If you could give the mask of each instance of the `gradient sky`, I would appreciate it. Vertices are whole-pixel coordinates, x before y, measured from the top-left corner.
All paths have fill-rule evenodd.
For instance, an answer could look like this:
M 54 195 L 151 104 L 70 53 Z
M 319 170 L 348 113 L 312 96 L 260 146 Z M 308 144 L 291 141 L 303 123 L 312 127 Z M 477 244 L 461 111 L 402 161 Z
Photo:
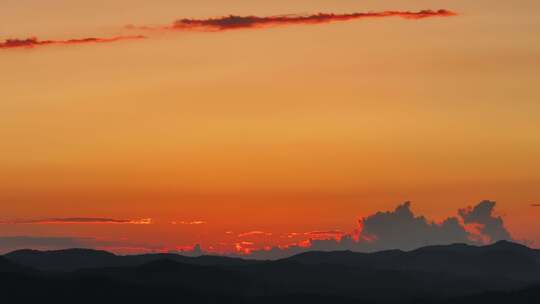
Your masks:
M 416 212 L 438 221 L 486 198 L 497 201 L 497 209 L 515 239 L 540 242 L 540 208 L 531 206 L 540 200 L 540 1 L 523 0 L 517 5 L 509 1 L 465 0 L 446 1 L 348 0 L 227 0 L 106 0 L 1 0 L 0 7 L 0 40 L 11 38 L 67 39 L 139 34 L 125 25 L 167 25 L 180 18 L 203 18 L 230 15 L 270 15 L 397 10 L 447 9 L 460 13 L 457 17 L 414 20 L 391 18 L 220 32 L 151 32 L 149 39 L 100 44 L 0 50 L 0 222 L 0 236 L 61 236 L 124 240 L 133 248 L 150 244 L 158 248 L 174 248 L 198 243 L 221 251 L 244 239 L 237 235 L 254 230 L 273 234 L 256 239 L 257 246 L 286 244 L 286 233 L 331 230 L 352 231 L 358 218 L 380 210 L 393 209 L 397 204 L 410 199 Z M 107 224 L 13 223 L 19 221 L 74 217 L 137 220 L 151 218 L 152 225 Z

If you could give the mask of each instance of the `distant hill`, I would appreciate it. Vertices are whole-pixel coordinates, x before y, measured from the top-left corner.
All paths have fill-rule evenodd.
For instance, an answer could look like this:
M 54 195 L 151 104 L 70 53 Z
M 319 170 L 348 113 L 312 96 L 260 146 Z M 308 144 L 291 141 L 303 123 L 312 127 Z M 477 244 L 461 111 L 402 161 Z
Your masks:
M 430 246 L 407 252 L 396 250 L 379 252 L 366 254 L 347 251 L 333 252 L 308 252 L 286 259 L 304 264 L 327 264 L 353 266 L 374 269 L 388 269 L 406 271 L 436 272 L 467 276 L 494 276 L 512 279 L 530 281 L 540 280 L 540 250 L 531 249 L 522 245 L 506 241 L 501 241 L 494 244 L 482 247 L 459 244 L 440 246 Z
M 70 271 L 82 268 L 92 268 L 113 266 L 117 265 L 119 261 L 116 255 L 108 252 L 88 249 L 67 249 L 69 250 L 48 251 L 26 250 L 20 250 L 9 253 L 3 256 L 11 261 L 37 269 L 45 271 Z
M 485 303 L 492 304 L 506 304 L 510 303 L 523 304 L 535 304 L 540 303 L 540 284 L 523 289 L 511 291 L 496 291 L 488 292 L 467 296 L 448 299 L 440 302 L 442 304 L 481 304 Z
M 53 300 L 57 303 L 70 303 L 75 299 L 80 303 L 155 303 L 159 302 L 186 303 L 338 303 L 413 303 L 417 304 L 456 303 L 503 303 L 499 302 L 486 302 L 482 299 L 510 299 L 513 295 L 522 302 L 511 301 L 505 303 L 530 303 L 526 299 L 537 296 L 540 290 L 536 287 L 528 287 L 540 283 L 540 251 L 509 242 L 499 242 L 489 246 L 479 247 L 460 244 L 444 246 L 430 246 L 407 252 L 397 250 L 372 253 L 357 253 L 348 251 L 330 252 L 311 252 L 276 261 L 253 261 L 234 258 L 207 256 L 194 258 L 171 254 L 153 254 L 130 256 L 119 256 L 103 251 L 76 249 L 56 251 L 40 251 L 24 250 L 13 252 L 0 259 L 0 288 L 4 299 L 10 299 L 9 304 L 24 299 L 22 303 Z M 26 271 L 26 267 L 37 268 L 39 272 Z
M 118 267 L 122 267 L 137 266 L 154 261 L 167 259 L 181 263 L 200 265 L 227 265 L 231 266 L 258 263 L 255 261 L 219 256 L 211 256 L 189 257 L 176 254 L 151 254 L 120 256 L 104 251 L 88 249 L 67 249 L 65 250 L 46 251 L 28 250 L 20 250 L 9 253 L 4 256 L 8 260 L 44 271 L 72 271 L 91 268 Z
M 33 271 L 29 267 L 25 267 L 11 261 L 10 260 L 3 257 L 0 257 L 0 273 L 27 273 Z

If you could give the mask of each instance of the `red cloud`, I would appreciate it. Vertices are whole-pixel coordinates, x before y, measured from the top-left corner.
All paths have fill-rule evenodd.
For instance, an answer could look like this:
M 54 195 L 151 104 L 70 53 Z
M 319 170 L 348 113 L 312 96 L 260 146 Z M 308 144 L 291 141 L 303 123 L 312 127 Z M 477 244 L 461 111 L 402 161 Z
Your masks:
M 272 233 L 261 231 L 249 231 L 244 233 L 238 234 L 238 237 L 255 236 L 271 236 L 272 234 Z
M 160 27 L 148 27 L 144 26 L 140 27 L 133 26 L 129 26 L 130 28 L 152 30 L 173 30 L 196 31 L 222 31 L 235 29 L 258 28 L 263 28 L 288 25 L 307 24 L 318 24 L 342 21 L 371 18 L 398 17 L 406 19 L 421 19 L 433 17 L 447 17 L 456 16 L 457 14 L 451 11 L 442 9 L 443 10 L 424 10 L 415 12 L 407 11 L 391 11 L 343 14 L 323 13 L 308 15 L 283 15 L 263 17 L 255 16 L 238 16 L 232 15 L 215 18 L 203 19 L 194 19 L 186 18 L 175 21 L 172 25 Z
M 142 39 L 146 38 L 145 36 L 138 35 L 134 36 L 119 36 L 108 38 L 93 38 L 95 37 L 78 39 L 60 40 L 40 40 L 34 37 L 25 39 L 8 39 L 3 42 L 0 42 L 0 49 L 23 48 L 33 48 L 41 46 L 52 45 L 56 44 L 67 45 L 79 44 L 102 43 L 109 43 L 124 40 Z
M 195 220 L 191 221 L 172 221 L 171 224 L 174 225 L 202 225 L 207 223 L 206 221 L 200 220 Z
M 263 17 L 255 16 L 238 16 L 232 15 L 215 18 L 201 19 L 186 18 L 175 21 L 172 25 L 157 27 L 140 26 L 142 27 L 130 26 L 128 28 L 147 30 L 173 30 L 196 31 L 222 31 L 235 29 L 258 28 L 263 28 L 290 25 L 305 24 L 319 24 L 342 21 L 370 18 L 398 17 L 406 19 L 421 19 L 433 17 L 445 17 L 456 16 L 456 13 L 448 10 L 440 9 L 442 10 L 402 11 L 391 11 L 343 14 L 323 13 L 308 15 L 284 15 Z M 34 37 L 23 39 L 7 39 L 0 43 L 0 49 L 25 48 L 32 48 L 50 45 L 68 45 L 98 43 L 109 43 L 123 40 L 142 39 L 147 37 L 140 35 L 134 35 L 132 36 L 118 36 L 107 38 L 98 38 L 94 37 L 77 39 L 59 40 L 40 40 Z
M 320 239 L 320 238 L 324 239 L 340 238 L 345 235 L 347 234 L 347 233 L 337 230 L 334 230 L 330 231 L 316 231 L 306 232 L 305 235 L 307 235 L 311 237 Z

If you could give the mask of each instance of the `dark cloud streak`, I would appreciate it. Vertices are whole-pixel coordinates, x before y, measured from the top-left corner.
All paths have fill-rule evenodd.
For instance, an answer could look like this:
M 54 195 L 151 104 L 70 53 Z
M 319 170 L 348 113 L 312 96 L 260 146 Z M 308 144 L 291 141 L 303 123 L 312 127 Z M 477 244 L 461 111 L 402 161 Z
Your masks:
M 127 28 L 145 30 L 168 30 L 191 31 L 222 31 L 238 29 L 252 29 L 291 25 L 307 25 L 320 24 L 343 21 L 348 21 L 362 19 L 397 17 L 405 19 L 416 20 L 434 17 L 449 17 L 456 16 L 457 13 L 447 10 L 442 9 L 440 10 L 423 10 L 415 12 L 409 11 L 391 11 L 341 14 L 325 13 L 321 13 L 309 15 L 284 15 L 260 17 L 261 16 L 240 16 L 232 15 L 214 18 L 202 19 L 198 19 L 186 18 L 177 20 L 171 25 L 158 27 L 144 26 L 129 26 Z
M 51 218 L 45 219 L 23 220 L 1 221 L 0 220 L 0 224 L 16 225 L 19 224 L 37 224 L 35 225 L 44 224 L 151 224 L 153 220 L 149 218 L 141 219 L 124 219 L 102 218 L 74 217 L 76 218 Z
M 410 11 L 361 12 L 345 14 L 321 13 L 309 15 L 289 15 L 267 16 L 263 17 L 257 16 L 238 16 L 232 15 L 214 18 L 202 19 L 186 18 L 175 21 L 172 25 L 154 27 L 148 26 L 129 26 L 127 28 L 143 30 L 168 30 L 191 31 L 221 31 L 237 29 L 247 29 L 264 28 L 291 25 L 308 25 L 373 18 L 399 17 L 399 18 L 416 20 L 434 17 L 447 17 L 456 16 L 456 13 L 448 10 L 440 9 L 442 10 L 423 10 L 414 12 Z M 140 35 L 132 35 L 130 36 L 117 36 L 105 38 L 94 37 L 62 40 L 41 40 L 35 37 L 23 39 L 7 39 L 0 43 L 0 49 L 29 49 L 51 45 L 73 45 L 86 44 L 109 43 L 125 40 L 144 39 L 147 37 Z
M 110 43 L 125 40 L 143 39 L 147 37 L 140 35 L 136 35 L 134 36 L 119 36 L 108 38 L 94 38 L 94 37 L 78 39 L 60 40 L 40 40 L 34 37 L 25 39 L 8 39 L 3 42 L 0 42 L 0 49 L 28 48 L 32 48 L 50 45 L 76 45 L 81 44 L 104 43 Z

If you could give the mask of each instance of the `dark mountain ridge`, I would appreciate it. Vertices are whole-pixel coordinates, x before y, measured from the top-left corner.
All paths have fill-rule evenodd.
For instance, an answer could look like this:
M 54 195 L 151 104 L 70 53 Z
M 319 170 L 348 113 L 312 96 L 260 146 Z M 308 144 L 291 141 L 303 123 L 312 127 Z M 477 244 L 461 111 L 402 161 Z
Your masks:
M 220 256 L 211 256 L 189 257 L 171 253 L 132 255 L 121 256 L 105 251 L 74 248 L 76 249 L 56 250 L 52 251 L 24 250 L 14 251 L 3 256 L 11 261 L 22 265 L 26 265 L 44 271 L 73 271 L 81 269 L 90 268 L 121 267 L 132 267 L 159 260 L 170 260 L 182 263 L 200 265 L 228 265 L 233 266 L 256 263 L 257 261 Z
M 407 252 L 398 250 L 384 251 L 372 253 L 358 253 L 349 251 L 329 252 L 308 252 L 288 258 L 288 260 L 310 265 L 324 264 L 343 265 L 375 269 L 389 269 L 405 271 L 417 271 L 447 273 L 466 276 L 495 276 L 518 280 L 529 281 L 540 280 L 540 250 L 532 249 L 522 245 L 506 241 L 502 241 L 486 246 L 474 246 L 461 244 L 430 246 Z
M 28 273 L 34 271 L 28 267 L 23 266 L 13 262 L 8 259 L 5 258 L 0 256 L 0 273 Z
M 21 299 L 28 301 L 43 300 L 36 295 L 46 295 L 58 303 L 68 303 L 78 296 L 83 303 L 112 303 L 116 301 L 137 303 L 163 301 L 194 303 L 287 303 L 305 302 L 316 303 L 454 303 L 449 301 L 471 301 L 476 297 L 494 298 L 497 293 L 504 295 L 520 294 L 517 290 L 540 283 L 540 251 L 509 242 L 499 242 L 492 245 L 479 247 L 460 244 L 424 247 L 409 252 L 394 250 L 371 253 L 360 253 L 347 251 L 327 252 L 310 252 L 275 261 L 256 261 L 214 256 L 188 257 L 172 254 L 152 254 L 129 256 L 119 256 L 104 251 L 77 249 L 44 252 L 29 250 L 15 251 L 0 258 L 0 286 L 6 298 Z M 538 287 L 531 287 L 523 292 L 522 298 L 539 294 Z M 27 303 L 13 301 L 9 303 Z M 32 293 L 24 292 L 31 289 Z

